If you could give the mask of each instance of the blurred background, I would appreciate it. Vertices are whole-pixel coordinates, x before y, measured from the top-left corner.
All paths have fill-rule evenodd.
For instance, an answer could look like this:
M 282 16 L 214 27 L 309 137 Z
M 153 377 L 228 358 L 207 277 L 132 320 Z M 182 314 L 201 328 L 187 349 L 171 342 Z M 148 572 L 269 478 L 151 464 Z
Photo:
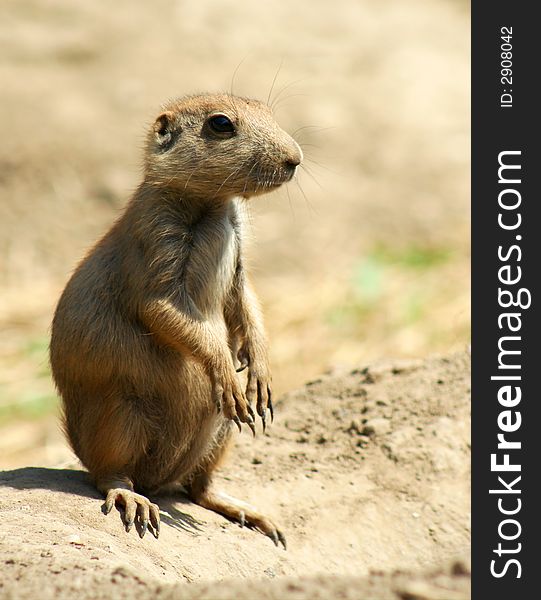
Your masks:
M 253 2 L 246 0 L 174 0 L 134 1 L 2 0 L 0 7 L 0 411 L 0 469 L 33 464 L 54 464 L 71 459 L 57 423 L 58 401 L 51 380 L 47 354 L 49 328 L 56 301 L 70 273 L 87 248 L 109 227 L 141 179 L 141 147 L 145 132 L 166 99 L 191 92 L 231 90 L 240 94 L 266 101 L 272 88 L 276 119 L 302 145 L 306 158 L 297 182 L 252 202 L 250 261 L 252 276 L 263 306 L 270 338 L 274 381 L 278 395 L 329 369 L 392 357 L 413 357 L 465 348 L 469 341 L 469 3 L 461 0 L 310 0 Z

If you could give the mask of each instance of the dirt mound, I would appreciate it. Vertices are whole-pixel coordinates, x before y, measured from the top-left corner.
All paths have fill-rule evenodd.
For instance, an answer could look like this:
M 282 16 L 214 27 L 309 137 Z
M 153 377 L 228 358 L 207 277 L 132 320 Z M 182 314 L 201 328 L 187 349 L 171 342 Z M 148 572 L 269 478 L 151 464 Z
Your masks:
M 94 598 L 101 597 L 220 598 L 342 598 L 463 599 L 469 597 L 468 568 L 452 559 L 467 559 L 469 548 L 469 354 L 416 362 L 395 362 L 326 375 L 278 401 L 275 421 L 266 434 L 252 439 L 247 430 L 240 437 L 216 483 L 230 493 L 252 503 L 273 516 L 287 534 L 288 551 L 275 547 L 268 538 L 194 505 L 179 495 L 155 498 L 162 511 L 163 529 L 159 541 L 148 535 L 141 541 L 134 530 L 126 535 L 117 513 L 105 517 L 100 511 L 101 497 L 89 484 L 83 470 L 29 468 L 0 472 L 0 596 L 11 598 L 32 596 Z

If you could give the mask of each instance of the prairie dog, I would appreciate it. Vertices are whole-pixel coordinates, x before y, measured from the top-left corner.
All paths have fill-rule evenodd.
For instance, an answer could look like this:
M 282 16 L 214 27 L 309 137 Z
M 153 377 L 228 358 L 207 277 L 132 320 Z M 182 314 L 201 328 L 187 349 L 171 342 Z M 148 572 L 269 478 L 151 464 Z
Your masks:
M 227 446 L 233 425 L 247 424 L 255 433 L 255 408 L 265 428 L 268 411 L 272 417 L 271 381 L 266 338 L 257 299 L 249 284 L 243 264 L 243 229 L 241 203 L 290 181 L 303 157 L 299 145 L 277 125 L 268 106 L 258 101 L 225 94 L 188 96 L 166 104 L 147 135 L 144 157 L 144 178 L 119 219 L 80 263 L 62 293 L 53 319 L 50 354 L 53 376 L 63 403 L 65 430 L 72 447 L 106 499 L 104 509 L 107 514 L 116 503 L 124 507 L 124 522 L 128 532 L 134 524 L 142 538 L 149 527 L 157 538 L 159 531 L 159 508 L 145 497 L 171 484 L 183 484 L 193 502 L 254 527 L 285 546 L 285 537 L 272 521 L 252 506 L 212 489 L 211 477 Z M 243 390 L 236 369 L 247 368 L 247 387 Z

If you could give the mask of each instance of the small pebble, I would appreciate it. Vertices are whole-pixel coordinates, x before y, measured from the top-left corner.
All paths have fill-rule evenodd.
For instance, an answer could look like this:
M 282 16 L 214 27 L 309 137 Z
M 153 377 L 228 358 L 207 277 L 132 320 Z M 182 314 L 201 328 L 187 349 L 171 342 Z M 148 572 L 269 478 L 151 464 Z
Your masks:
M 390 422 L 386 419 L 382 418 L 376 418 L 374 419 L 368 420 L 364 426 L 362 433 L 369 436 L 379 435 L 383 435 L 387 433 L 391 430 L 391 426 Z

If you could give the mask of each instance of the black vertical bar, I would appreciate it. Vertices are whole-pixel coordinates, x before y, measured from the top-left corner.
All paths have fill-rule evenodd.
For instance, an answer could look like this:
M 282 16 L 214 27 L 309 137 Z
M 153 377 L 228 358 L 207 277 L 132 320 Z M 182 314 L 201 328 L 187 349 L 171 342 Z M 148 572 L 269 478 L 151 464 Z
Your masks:
M 541 35 L 534 11 L 537 3 L 494 0 L 478 1 L 472 3 L 472 409 L 472 579 L 474 599 L 525 599 L 541 597 L 536 581 L 541 574 L 541 530 L 540 526 L 541 488 L 541 391 L 540 295 L 541 225 L 536 209 L 541 200 L 538 179 L 541 175 L 540 100 L 537 92 L 541 57 Z M 504 471 L 506 461 L 517 471 Z

